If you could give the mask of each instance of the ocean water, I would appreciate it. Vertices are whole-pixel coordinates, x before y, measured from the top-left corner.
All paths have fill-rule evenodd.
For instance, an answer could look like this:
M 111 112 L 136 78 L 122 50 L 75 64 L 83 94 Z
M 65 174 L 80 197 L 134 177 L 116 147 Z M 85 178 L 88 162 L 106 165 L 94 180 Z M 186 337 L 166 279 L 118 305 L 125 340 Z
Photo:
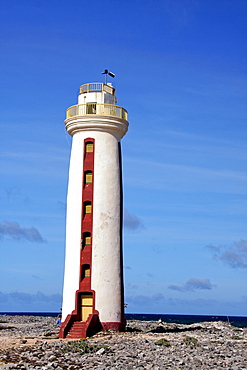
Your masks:
M 210 322 L 219 321 L 228 322 L 232 325 L 238 327 L 243 327 L 241 328 L 247 327 L 247 317 L 239 316 L 220 316 L 198 315 L 178 315 L 158 314 L 125 314 L 126 320 L 133 320 L 154 321 L 158 321 L 160 318 L 164 322 L 169 323 L 186 324 L 190 324 L 204 322 Z
M 247 316 L 220 316 L 198 315 L 179 315 L 157 314 L 125 314 L 125 319 L 129 320 L 158 321 L 160 319 L 164 322 L 168 323 L 189 324 L 198 323 L 207 321 L 208 322 L 218 321 L 229 322 L 234 326 L 242 328 L 247 327 Z M 1 315 L 19 315 L 24 316 L 22 315 L 33 316 L 45 316 L 57 317 L 60 312 L 0 312 Z

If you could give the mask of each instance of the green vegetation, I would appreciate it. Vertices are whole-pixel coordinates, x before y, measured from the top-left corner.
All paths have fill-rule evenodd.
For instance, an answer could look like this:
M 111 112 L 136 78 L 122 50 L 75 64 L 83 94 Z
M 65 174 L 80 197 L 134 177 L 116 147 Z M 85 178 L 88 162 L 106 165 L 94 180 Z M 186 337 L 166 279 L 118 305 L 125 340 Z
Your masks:
M 126 330 L 128 332 L 142 332 L 142 330 L 137 327 L 132 327 L 134 328 L 130 327 L 127 327 Z
M 156 343 L 155 341 L 155 345 L 157 345 L 169 347 L 171 345 L 169 341 L 167 339 L 163 338 L 159 339 Z
M 102 345 L 90 344 L 87 340 L 83 339 L 82 339 L 78 341 L 70 341 L 60 350 L 63 352 L 70 352 L 83 354 L 88 353 L 94 353 L 103 348 L 104 349 L 104 353 L 111 353 L 112 351 L 110 348 L 104 345 Z
M 4 326 L 0 325 L 0 330 L 13 329 L 18 329 L 16 327 L 10 326 Z
M 241 337 L 237 335 L 234 335 L 230 338 L 236 340 L 241 340 L 242 338 Z
M 199 346 L 198 340 L 196 338 L 188 336 L 185 336 L 185 338 L 183 340 L 186 345 L 190 345 L 191 347 L 195 347 Z

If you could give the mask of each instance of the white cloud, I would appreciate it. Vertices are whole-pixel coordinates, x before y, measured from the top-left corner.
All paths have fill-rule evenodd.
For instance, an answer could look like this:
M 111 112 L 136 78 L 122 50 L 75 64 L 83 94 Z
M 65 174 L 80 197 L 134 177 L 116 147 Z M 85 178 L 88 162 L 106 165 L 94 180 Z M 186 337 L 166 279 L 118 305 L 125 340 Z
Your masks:
M 16 222 L 4 221 L 4 223 L 0 225 L 0 237 L 7 237 L 14 240 L 23 241 L 23 240 L 33 242 L 44 243 L 45 239 L 41 236 L 40 232 L 34 227 L 32 226 L 28 228 L 22 227 Z
M 197 299 L 192 299 L 170 298 L 159 292 L 150 296 L 146 295 L 127 295 L 124 301 L 128 304 L 127 308 L 130 313 L 144 313 L 169 314 L 187 314 L 191 315 L 195 314 L 202 315 L 211 315 L 244 316 L 247 308 L 247 301 L 245 297 L 238 301 L 224 301 L 213 299 L 205 299 L 201 298 Z
M 229 266 L 233 268 L 247 268 L 247 240 L 241 240 L 237 242 L 235 242 L 229 246 L 216 246 L 210 245 L 206 246 L 213 254 L 215 259 L 221 260 L 222 261 Z
M 62 298 L 61 294 L 57 294 L 47 295 L 41 292 L 36 292 L 38 293 L 33 294 L 22 292 L 16 292 L 6 293 L 0 292 L 0 311 L 3 312 L 58 312 L 61 306 Z
M 226 169 L 217 169 L 208 167 L 179 164 L 174 164 L 156 161 L 141 160 L 125 157 L 126 169 L 125 184 L 132 187 L 145 188 L 164 191 L 167 190 L 188 192 L 211 192 L 233 194 L 246 194 L 247 175 L 241 171 L 237 171 Z
M 143 226 L 142 222 L 136 215 L 132 214 L 126 209 L 124 209 L 124 226 L 126 229 L 133 230 L 137 230 L 143 228 Z
M 196 290 L 211 290 L 216 286 L 212 284 L 209 279 L 204 279 L 190 278 L 185 284 L 181 286 L 177 285 L 169 285 L 169 287 L 167 288 L 181 292 L 193 292 Z

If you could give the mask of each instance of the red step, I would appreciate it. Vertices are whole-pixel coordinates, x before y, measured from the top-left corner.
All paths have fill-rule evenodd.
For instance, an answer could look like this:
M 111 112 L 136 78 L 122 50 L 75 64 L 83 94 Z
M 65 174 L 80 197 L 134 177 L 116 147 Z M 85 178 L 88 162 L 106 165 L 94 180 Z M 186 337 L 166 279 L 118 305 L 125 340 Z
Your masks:
M 85 331 L 86 327 L 85 322 L 80 322 L 78 321 L 73 323 L 71 328 L 66 336 L 66 338 L 85 338 Z

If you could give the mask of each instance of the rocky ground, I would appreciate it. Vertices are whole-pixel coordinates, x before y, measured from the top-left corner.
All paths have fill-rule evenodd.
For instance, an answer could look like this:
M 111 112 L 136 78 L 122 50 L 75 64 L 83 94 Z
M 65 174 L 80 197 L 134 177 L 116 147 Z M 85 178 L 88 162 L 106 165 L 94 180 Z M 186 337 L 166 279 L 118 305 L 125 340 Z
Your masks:
M 219 322 L 207 322 L 189 325 L 175 324 L 166 324 L 161 322 L 127 321 L 127 329 L 125 333 L 102 332 L 86 340 L 76 340 L 58 339 L 58 328 L 56 328 L 56 319 L 51 317 L 19 316 L 0 315 L 0 369 L 53 370 L 100 369 L 107 369 L 111 370 L 118 369 L 151 369 L 155 370 L 164 369 L 221 369 L 242 370 L 247 369 L 247 328 L 242 329 L 234 327 L 227 323 Z

